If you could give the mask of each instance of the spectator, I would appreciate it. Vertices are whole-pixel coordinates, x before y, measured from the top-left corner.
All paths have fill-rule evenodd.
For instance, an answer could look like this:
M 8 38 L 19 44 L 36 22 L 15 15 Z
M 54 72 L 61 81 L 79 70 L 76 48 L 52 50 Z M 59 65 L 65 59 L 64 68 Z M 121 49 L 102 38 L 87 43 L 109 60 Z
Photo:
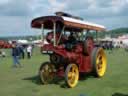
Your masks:
M 27 55 L 28 59 L 30 59 L 32 55 L 32 46 L 30 44 L 27 48 Z
M 6 57 L 6 54 L 3 50 L 1 56 L 4 57 Z
M 2 55 L 2 51 L 0 49 L 0 58 Z
M 20 53 L 18 48 L 15 42 L 14 44 L 13 42 L 12 47 L 12 51 L 13 63 L 13 67 L 18 67 L 19 64 L 19 67 L 22 67 L 19 61 L 19 57 Z
M 20 57 L 21 55 L 23 60 L 25 55 L 24 52 L 24 47 L 21 45 L 18 46 L 20 53 Z

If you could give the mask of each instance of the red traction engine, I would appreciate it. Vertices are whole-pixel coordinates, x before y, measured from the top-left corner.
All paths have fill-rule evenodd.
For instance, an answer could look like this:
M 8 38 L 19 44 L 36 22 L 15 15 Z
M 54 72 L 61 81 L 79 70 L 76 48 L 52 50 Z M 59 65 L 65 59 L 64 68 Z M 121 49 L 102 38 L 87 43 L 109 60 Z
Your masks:
M 44 62 L 40 67 L 39 71 L 39 75 L 42 82 L 42 83 L 47 84 L 53 82 L 56 76 L 63 76 L 65 79 L 66 83 L 70 88 L 75 87 L 78 82 L 81 73 L 90 73 L 92 72 L 96 77 L 100 77 L 104 76 L 106 69 L 106 56 L 104 50 L 100 47 L 96 46 L 93 37 L 89 34 L 92 30 L 97 32 L 106 30 L 104 26 L 92 23 L 86 22 L 75 16 L 69 15 L 65 13 L 61 12 L 57 12 L 57 16 L 46 16 L 37 18 L 33 20 L 32 21 L 31 26 L 34 28 L 38 28 L 42 29 L 42 40 L 45 41 L 45 40 L 49 43 L 44 43 L 41 49 L 42 54 L 47 54 L 50 56 L 50 60 L 48 62 Z

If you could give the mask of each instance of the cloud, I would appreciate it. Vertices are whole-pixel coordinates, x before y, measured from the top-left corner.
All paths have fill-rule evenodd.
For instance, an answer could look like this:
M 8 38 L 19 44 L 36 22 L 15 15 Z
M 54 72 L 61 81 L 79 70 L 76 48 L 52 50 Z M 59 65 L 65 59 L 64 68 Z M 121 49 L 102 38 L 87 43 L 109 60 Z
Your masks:
M 51 8 L 49 8 L 49 12 L 53 12 L 51 13 L 58 11 L 64 10 L 65 6 L 66 8 L 66 3 L 62 2 L 58 2 L 57 0 L 48 0 L 49 2 L 49 4 Z
M 2 5 L 7 3 L 11 0 L 1 0 L 0 3 L 0 5 Z
M 79 16 L 85 19 L 86 20 L 94 22 L 105 25 L 108 29 L 127 26 L 128 14 L 127 9 L 128 11 L 128 0 L 0 0 L 0 32 L 4 32 L 2 33 L 6 35 L 9 35 L 4 33 L 9 33 L 10 35 L 16 33 L 17 35 L 33 34 L 38 34 L 33 32 L 33 29 L 30 28 L 30 23 L 33 18 L 40 16 L 48 15 L 52 15 L 57 11 L 62 11 L 70 13 L 74 15 Z
M 57 11 L 61 11 L 65 9 L 66 5 L 67 4 L 63 2 L 65 1 L 61 2 L 57 1 L 59 0 L 44 0 L 46 1 L 40 0 L 36 0 L 34 3 L 34 5 L 32 9 L 33 9 L 34 13 L 33 12 L 34 16 L 50 15 L 53 14 Z
M 31 13 L 32 11 L 30 6 L 29 3 L 31 0 L 7 0 L 9 1 L 0 5 L 0 11 L 1 9 L 0 15 L 5 16 L 26 16 L 31 15 Z
M 125 0 L 101 0 L 103 1 L 99 0 L 79 0 L 79 2 L 75 0 L 71 0 L 66 4 L 68 5 L 65 10 L 67 10 L 73 13 L 78 14 L 79 14 L 84 17 L 86 16 L 90 17 L 89 16 L 94 18 L 101 17 L 108 17 L 120 15 L 124 15 L 123 12 L 126 11 L 124 12 L 128 14 L 127 12 L 126 12 L 128 8 L 127 4 L 128 5 L 127 1 Z
M 27 17 L 15 16 L 11 16 L 11 18 L 10 20 L 10 16 L 1 16 L 0 21 L 0 36 L 14 36 L 19 35 L 17 36 L 24 35 L 22 36 L 29 35 L 37 35 L 37 33 L 32 30 L 30 26 L 31 19 Z

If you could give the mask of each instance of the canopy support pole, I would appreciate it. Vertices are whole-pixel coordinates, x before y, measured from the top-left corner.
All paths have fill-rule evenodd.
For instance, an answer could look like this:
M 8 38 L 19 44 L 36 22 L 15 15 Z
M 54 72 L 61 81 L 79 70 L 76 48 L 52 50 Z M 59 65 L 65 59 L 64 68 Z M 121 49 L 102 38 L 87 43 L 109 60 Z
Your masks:
M 89 31 L 91 30 L 87 29 L 86 32 L 86 37 L 90 36 L 89 35 Z
M 57 40 L 57 46 L 60 42 L 60 40 L 64 32 L 65 27 L 64 25 L 60 35 L 58 42 Z
M 54 48 L 56 45 L 56 22 L 54 22 L 53 28 L 54 38 L 53 36 L 54 42 Z
M 41 27 L 42 30 L 41 37 L 42 42 L 44 43 L 44 24 L 42 24 Z
M 98 37 L 97 30 L 96 31 L 96 41 L 98 41 Z

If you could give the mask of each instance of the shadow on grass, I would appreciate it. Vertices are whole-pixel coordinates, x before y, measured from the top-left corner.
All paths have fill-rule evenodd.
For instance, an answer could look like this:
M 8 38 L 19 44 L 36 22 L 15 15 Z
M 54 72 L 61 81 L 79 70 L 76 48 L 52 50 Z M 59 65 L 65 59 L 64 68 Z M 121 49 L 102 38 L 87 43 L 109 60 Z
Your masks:
M 66 85 L 65 78 L 64 77 L 60 77 L 56 76 L 52 83 L 49 84 L 61 85 L 59 86 L 62 88 L 68 88 L 67 83 Z M 22 80 L 26 80 L 31 81 L 31 82 L 36 84 L 39 85 L 43 85 L 40 79 L 39 75 L 35 75 L 37 76 L 27 77 L 22 79 Z M 86 80 L 89 78 L 93 78 L 95 77 L 90 74 L 81 73 L 80 76 L 79 80 L 81 81 Z
M 36 85 L 41 85 L 42 84 L 40 79 L 38 75 L 35 76 L 29 77 L 28 77 L 21 79 L 23 80 L 27 80 L 32 82 L 33 83 L 38 84 Z
M 79 81 L 80 80 L 81 81 L 86 80 L 90 78 L 94 78 L 96 77 L 92 74 L 94 73 L 80 73 Z
M 64 78 L 63 77 L 59 78 L 61 77 L 56 77 L 53 81 L 53 82 L 49 84 L 53 84 L 60 85 L 61 88 L 68 88 L 64 81 Z M 22 79 L 22 80 L 26 80 L 31 81 L 31 82 L 36 84 L 39 85 L 43 85 L 38 75 L 35 76 L 29 77 L 27 77 Z
M 112 94 L 112 96 L 128 96 L 128 94 L 117 93 L 113 93 L 115 94 Z

